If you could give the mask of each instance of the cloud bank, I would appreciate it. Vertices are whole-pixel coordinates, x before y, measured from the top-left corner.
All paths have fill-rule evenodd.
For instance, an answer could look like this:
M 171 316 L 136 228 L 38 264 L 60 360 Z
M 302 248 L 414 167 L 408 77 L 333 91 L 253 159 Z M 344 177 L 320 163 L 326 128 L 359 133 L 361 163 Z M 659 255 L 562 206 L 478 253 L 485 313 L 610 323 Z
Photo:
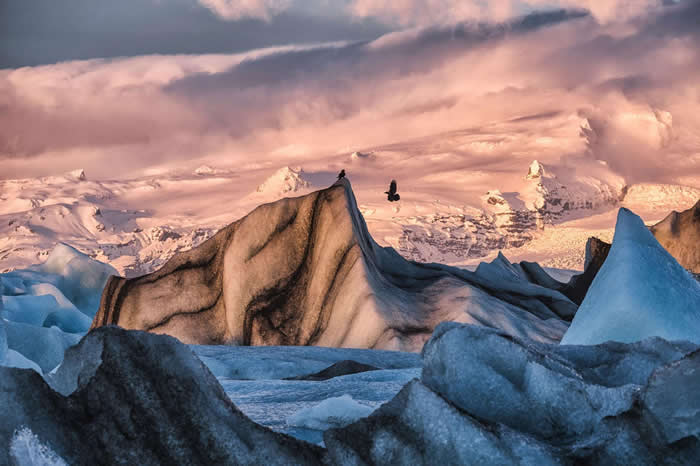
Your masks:
M 198 0 L 202 5 L 208 8 L 221 17 L 227 20 L 238 20 L 244 18 L 254 18 L 269 21 L 272 16 L 288 9 L 291 5 L 291 0 Z
M 663 0 L 467 0 L 352 0 L 348 2 L 336 0 L 333 4 L 337 10 L 345 9 L 348 13 L 356 17 L 376 19 L 390 25 L 409 26 L 421 26 L 454 24 L 467 21 L 504 21 L 522 13 L 526 8 L 556 7 L 587 10 L 599 21 L 603 23 L 626 20 L 644 15 L 663 5 Z M 236 20 L 247 17 L 269 20 L 271 16 L 290 9 L 294 3 L 290 0 L 198 0 L 202 4 L 226 20 Z M 320 7 L 327 2 L 318 2 Z
M 632 181 L 676 181 L 692 183 L 700 174 L 700 33 L 692 20 L 700 15 L 700 2 L 692 1 L 619 24 L 604 24 L 584 14 L 558 12 L 534 15 L 502 25 L 432 27 L 388 34 L 374 41 L 277 48 L 236 55 L 150 56 L 133 58 L 82 61 L 0 71 L 0 156 L 4 177 L 44 174 L 80 166 L 99 177 L 138 173 L 153 165 L 206 158 L 237 166 L 254 162 L 292 163 L 365 147 L 383 147 L 401 151 L 401 143 L 421 136 L 459 134 L 467 141 L 450 147 L 444 160 L 464 160 L 507 167 L 509 159 L 537 159 L 556 162 L 584 158 L 604 161 Z

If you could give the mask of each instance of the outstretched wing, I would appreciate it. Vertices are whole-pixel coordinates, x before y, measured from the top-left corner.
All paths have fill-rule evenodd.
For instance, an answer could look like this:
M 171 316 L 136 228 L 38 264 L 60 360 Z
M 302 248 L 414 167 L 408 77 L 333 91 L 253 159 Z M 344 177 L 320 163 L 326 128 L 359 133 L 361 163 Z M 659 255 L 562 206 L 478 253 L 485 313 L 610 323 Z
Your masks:
M 392 180 L 390 184 L 389 191 L 389 193 L 393 195 L 394 194 L 397 192 L 397 184 L 395 180 Z

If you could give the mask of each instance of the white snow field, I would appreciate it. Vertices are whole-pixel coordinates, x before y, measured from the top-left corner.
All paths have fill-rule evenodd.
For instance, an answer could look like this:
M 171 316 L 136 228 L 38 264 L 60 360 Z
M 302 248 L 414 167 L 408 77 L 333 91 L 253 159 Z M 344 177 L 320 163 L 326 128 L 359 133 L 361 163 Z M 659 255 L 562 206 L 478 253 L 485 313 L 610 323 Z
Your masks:
M 345 168 L 370 232 L 380 245 L 393 247 L 404 257 L 418 261 L 470 266 L 493 259 L 500 249 L 513 261 L 526 260 L 557 268 L 582 270 L 584 244 L 589 235 L 611 240 L 616 210 L 620 205 L 632 209 L 650 223 L 661 220 L 672 210 L 686 210 L 700 198 L 700 186 L 630 184 L 602 162 L 584 160 L 565 162 L 550 155 L 539 161 L 509 155 L 509 164 L 501 162 L 483 166 L 454 152 L 443 151 L 475 144 L 475 135 L 454 133 L 363 151 L 364 157 L 345 151 L 311 160 L 303 159 L 304 166 L 266 163 L 232 167 L 221 164 L 177 165 L 132 179 L 94 180 L 82 170 L 61 175 L 0 181 L 0 272 L 26 267 L 44 260 L 57 243 L 64 241 L 89 256 L 112 265 L 122 276 L 137 276 L 157 269 L 176 253 L 199 245 L 216 231 L 251 211 L 256 206 L 284 197 L 301 195 L 332 185 L 340 168 Z M 391 178 L 397 178 L 401 201 L 389 204 L 384 193 Z
M 687 340 L 700 344 L 700 285 L 658 242 L 646 227 L 640 217 L 623 207 L 619 212 L 611 250 L 562 340 L 561 344 L 595 344 L 607 341 L 632 342 L 655 336 L 671 340 Z

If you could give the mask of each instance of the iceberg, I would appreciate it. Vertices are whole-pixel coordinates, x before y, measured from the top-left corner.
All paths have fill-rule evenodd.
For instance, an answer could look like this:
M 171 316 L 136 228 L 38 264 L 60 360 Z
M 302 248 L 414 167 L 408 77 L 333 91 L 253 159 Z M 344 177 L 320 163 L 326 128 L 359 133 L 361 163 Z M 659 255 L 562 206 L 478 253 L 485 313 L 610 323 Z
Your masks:
M 619 210 L 613 242 L 608 256 L 593 282 L 570 326 L 560 344 L 595 344 L 607 341 L 632 342 L 655 336 L 670 340 L 687 340 L 700 344 L 700 283 L 687 271 L 662 247 L 639 217 L 627 209 L 623 208 Z
M 393 249 L 379 246 L 370 235 L 348 180 L 344 178 L 328 188 L 295 198 L 287 198 L 260 206 L 244 217 L 224 228 L 198 247 L 177 254 L 157 272 L 134 278 L 111 277 L 108 282 L 91 328 L 110 325 L 171 335 L 185 343 L 202 345 L 301 346 L 305 345 L 411 351 L 419 351 L 441 321 L 456 321 L 503 329 L 513 335 L 552 343 L 560 340 L 578 306 L 558 290 L 561 284 L 536 282 L 501 256 L 491 264 L 483 264 L 475 272 L 438 264 L 423 264 L 406 260 Z

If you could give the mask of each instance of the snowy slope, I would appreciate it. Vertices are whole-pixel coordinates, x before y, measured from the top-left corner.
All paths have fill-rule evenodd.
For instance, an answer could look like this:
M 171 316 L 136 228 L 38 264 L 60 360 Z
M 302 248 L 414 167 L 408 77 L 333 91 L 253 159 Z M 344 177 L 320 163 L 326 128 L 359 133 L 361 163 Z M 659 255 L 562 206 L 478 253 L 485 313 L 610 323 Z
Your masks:
M 402 254 L 415 260 L 454 263 L 464 263 L 472 259 L 486 258 L 497 250 L 519 248 L 542 236 L 544 230 L 564 222 L 569 218 L 579 218 L 595 214 L 617 207 L 624 196 L 626 186 L 623 178 L 614 174 L 603 164 L 595 164 L 589 167 L 585 173 L 559 168 L 561 174 L 557 175 L 535 159 L 531 164 L 525 176 L 519 181 L 508 186 L 507 193 L 497 189 L 488 190 L 481 198 L 481 204 L 475 208 L 451 208 L 451 212 L 441 206 L 436 206 L 436 212 L 428 215 L 404 217 L 395 216 L 393 220 L 403 223 L 401 235 L 393 246 Z
M 163 180 L 149 179 L 120 182 L 89 182 L 84 172 L 80 171 L 62 176 L 33 179 L 0 181 L 0 271 L 23 268 L 44 260 L 52 249 L 60 242 L 68 243 L 95 258 L 113 264 L 121 274 L 138 274 L 158 266 L 179 250 L 188 249 L 200 243 L 211 234 L 211 229 L 188 225 L 180 219 L 173 218 L 172 226 L 168 224 L 168 219 L 156 218 L 151 210 L 130 208 L 128 200 L 130 196 L 147 196 L 160 191 L 168 191 L 168 185 L 177 180 Z M 200 183 L 211 184 L 211 180 L 201 179 Z
M 653 336 L 659 336 L 669 340 L 685 340 L 700 343 L 700 284 L 661 246 L 638 216 L 624 208 L 619 211 L 615 234 L 609 255 L 594 281 L 563 339 L 561 344 L 595 344 L 611 340 L 625 342 L 637 341 Z

